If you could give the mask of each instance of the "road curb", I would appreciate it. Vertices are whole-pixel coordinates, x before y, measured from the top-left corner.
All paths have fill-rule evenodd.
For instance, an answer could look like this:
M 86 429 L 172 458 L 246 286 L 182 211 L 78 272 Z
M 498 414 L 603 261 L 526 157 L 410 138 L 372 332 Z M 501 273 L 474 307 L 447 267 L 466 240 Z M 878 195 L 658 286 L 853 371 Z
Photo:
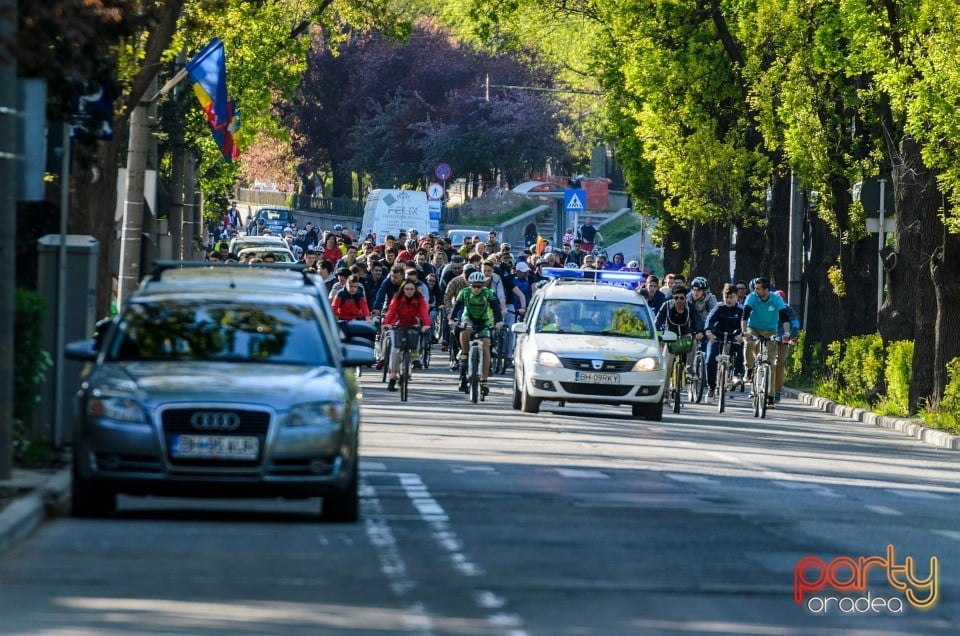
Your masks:
M 11 503 L 0 512 L 0 552 L 2 552 L 15 542 L 27 536 L 46 518 L 48 510 L 57 509 L 69 500 L 71 474 L 69 466 L 55 473 L 42 484 L 24 496 Z
M 924 443 L 951 450 L 960 450 L 960 437 L 950 433 L 924 426 L 920 421 L 881 415 L 863 409 L 840 404 L 819 396 L 785 387 L 781 391 L 786 395 L 824 412 L 843 418 L 859 421 L 868 424 L 897 431 L 914 438 Z

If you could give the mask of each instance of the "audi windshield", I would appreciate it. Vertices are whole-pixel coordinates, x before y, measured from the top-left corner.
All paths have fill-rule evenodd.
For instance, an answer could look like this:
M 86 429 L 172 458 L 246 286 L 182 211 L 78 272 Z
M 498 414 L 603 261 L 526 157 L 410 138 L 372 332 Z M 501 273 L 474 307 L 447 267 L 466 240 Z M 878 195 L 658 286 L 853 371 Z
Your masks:
M 135 361 L 200 360 L 215 362 L 241 362 L 320 366 L 332 366 L 331 356 L 318 325 L 314 307 L 308 303 L 284 303 L 282 299 L 266 304 L 229 300 L 198 295 L 190 298 L 175 299 L 144 299 L 127 307 L 118 326 L 118 332 L 105 352 L 106 360 L 118 362 Z

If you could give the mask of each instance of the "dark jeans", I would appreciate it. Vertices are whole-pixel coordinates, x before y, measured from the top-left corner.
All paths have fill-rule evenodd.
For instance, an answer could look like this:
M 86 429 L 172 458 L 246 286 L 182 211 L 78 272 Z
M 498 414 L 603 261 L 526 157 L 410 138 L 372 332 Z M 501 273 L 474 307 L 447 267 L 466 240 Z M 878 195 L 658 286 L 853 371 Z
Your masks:
M 721 339 L 709 343 L 707 351 L 707 370 L 708 384 L 711 389 L 716 388 L 718 362 L 717 359 L 721 352 Z M 742 345 L 731 341 L 729 352 L 731 365 L 731 369 L 734 374 L 741 375 L 741 373 L 737 373 L 737 360 L 740 360 L 741 370 L 742 368 Z

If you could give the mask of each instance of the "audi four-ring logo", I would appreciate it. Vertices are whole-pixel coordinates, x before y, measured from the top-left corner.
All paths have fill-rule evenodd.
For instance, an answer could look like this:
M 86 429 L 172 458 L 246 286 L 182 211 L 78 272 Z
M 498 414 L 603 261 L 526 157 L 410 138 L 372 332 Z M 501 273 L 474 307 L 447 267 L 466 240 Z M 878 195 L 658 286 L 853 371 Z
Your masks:
M 230 412 L 196 412 L 191 417 L 190 421 L 193 427 L 198 430 L 235 430 L 240 426 L 241 420 L 238 414 Z

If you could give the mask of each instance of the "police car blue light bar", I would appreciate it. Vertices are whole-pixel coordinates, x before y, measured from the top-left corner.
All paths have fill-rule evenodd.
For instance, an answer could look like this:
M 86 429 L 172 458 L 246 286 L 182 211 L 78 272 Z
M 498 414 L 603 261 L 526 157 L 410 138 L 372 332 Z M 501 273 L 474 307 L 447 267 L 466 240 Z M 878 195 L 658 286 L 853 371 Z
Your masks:
M 549 278 L 573 280 L 588 280 L 624 286 L 631 286 L 645 281 L 646 275 L 639 272 L 629 272 L 606 270 L 584 270 L 568 268 L 554 268 L 548 267 L 541 270 L 542 275 Z

